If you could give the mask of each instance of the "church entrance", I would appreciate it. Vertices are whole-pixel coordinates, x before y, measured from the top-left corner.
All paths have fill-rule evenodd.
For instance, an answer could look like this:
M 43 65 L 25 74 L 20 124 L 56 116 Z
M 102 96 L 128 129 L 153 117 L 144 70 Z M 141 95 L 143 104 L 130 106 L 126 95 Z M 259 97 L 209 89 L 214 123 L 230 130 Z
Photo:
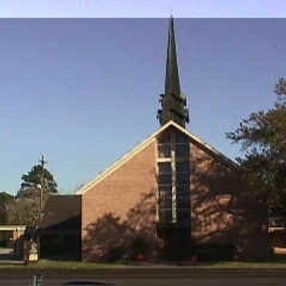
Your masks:
M 163 251 L 162 255 L 164 259 L 172 261 L 180 261 L 189 260 L 191 256 L 191 233 L 190 229 L 185 228 L 181 228 L 175 226 L 163 227 L 157 230 L 160 237 L 163 241 Z

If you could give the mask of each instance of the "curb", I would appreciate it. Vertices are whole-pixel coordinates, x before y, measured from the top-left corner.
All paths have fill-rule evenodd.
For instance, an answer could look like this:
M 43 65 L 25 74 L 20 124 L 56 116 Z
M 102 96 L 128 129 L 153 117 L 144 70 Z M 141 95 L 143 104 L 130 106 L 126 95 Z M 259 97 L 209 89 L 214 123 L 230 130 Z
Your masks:
M 178 278 L 176 279 L 185 278 L 233 278 L 235 277 L 240 278 L 263 277 L 282 277 L 286 278 L 286 268 L 268 269 L 215 269 L 193 268 L 173 268 L 169 267 L 167 268 L 138 268 L 112 269 L 108 268 L 102 269 L 30 269 L 23 268 L 19 269 L 0 269 L 0 273 L 1 277 L 11 278 L 20 277 L 30 277 L 37 274 L 43 275 L 45 277 L 51 277 L 55 278 L 64 277 L 76 277 L 95 278 L 102 279 L 106 278 L 111 279 L 124 278 L 128 279 L 137 278 L 151 279 L 156 278 Z

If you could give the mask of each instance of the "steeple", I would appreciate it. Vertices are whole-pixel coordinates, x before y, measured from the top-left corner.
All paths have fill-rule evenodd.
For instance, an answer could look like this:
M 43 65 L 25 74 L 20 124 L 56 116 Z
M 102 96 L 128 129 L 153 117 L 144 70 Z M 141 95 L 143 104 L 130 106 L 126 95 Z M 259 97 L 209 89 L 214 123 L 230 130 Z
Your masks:
M 158 117 L 161 125 L 163 125 L 170 120 L 172 120 L 184 127 L 185 127 L 186 122 L 189 122 L 189 116 L 188 111 L 186 108 L 186 98 L 181 95 L 179 76 L 177 60 L 176 43 L 175 38 L 174 25 L 174 21 L 171 15 L 169 26 L 168 37 L 167 58 L 166 65 L 165 88 L 165 93 L 160 96 L 161 109 L 158 112 L 157 118 Z
M 170 19 L 168 35 L 167 59 L 166 66 L 165 87 L 165 94 L 171 93 L 179 96 L 181 92 L 180 89 L 179 75 L 178 70 L 177 59 L 176 44 L 174 30 L 174 21 L 172 17 Z

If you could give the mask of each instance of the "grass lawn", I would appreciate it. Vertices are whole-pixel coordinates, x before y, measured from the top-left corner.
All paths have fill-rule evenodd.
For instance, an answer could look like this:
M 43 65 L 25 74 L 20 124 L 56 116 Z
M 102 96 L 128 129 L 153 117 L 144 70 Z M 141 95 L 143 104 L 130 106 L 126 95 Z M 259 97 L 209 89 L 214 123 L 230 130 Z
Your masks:
M 162 263 L 158 264 L 144 263 L 125 264 L 115 263 L 106 264 L 100 263 L 90 263 L 70 261 L 61 261 L 43 260 L 39 260 L 41 261 L 30 263 L 27 265 L 12 265 L 6 264 L 0 265 L 0 271 L 6 269 L 11 269 L 44 270 L 85 270 L 116 269 L 136 269 L 151 268 L 155 269 L 170 268 L 179 268 L 202 269 L 256 269 L 260 268 L 267 269 L 273 269 L 286 268 L 286 260 L 280 260 L 268 262 L 237 262 L 231 261 L 221 262 L 199 263 L 197 265 L 193 265 L 186 263 L 176 263 L 172 264 Z
M 277 269 L 286 268 L 286 256 L 285 252 L 280 254 L 276 254 L 271 261 L 265 262 L 240 262 L 232 261 L 212 262 L 200 263 L 200 262 L 195 265 L 187 262 L 177 263 L 166 263 L 168 262 L 154 263 L 143 262 L 141 263 L 131 262 L 127 264 L 118 262 L 119 263 L 93 263 L 74 261 L 64 261 L 48 260 L 42 259 L 36 262 L 30 262 L 29 264 L 25 265 L 0 264 L 0 270 L 16 269 L 37 270 L 56 270 L 63 271 L 70 270 L 81 271 L 79 270 L 88 271 L 96 270 L 119 269 L 147 269 L 179 268 L 202 269 Z

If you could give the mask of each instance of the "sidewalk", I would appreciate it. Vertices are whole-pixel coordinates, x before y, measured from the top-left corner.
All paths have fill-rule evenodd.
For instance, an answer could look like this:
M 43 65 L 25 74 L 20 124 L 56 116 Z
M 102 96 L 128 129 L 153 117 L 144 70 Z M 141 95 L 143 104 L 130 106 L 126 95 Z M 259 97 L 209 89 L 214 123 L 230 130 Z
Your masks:
M 24 261 L 23 260 L 7 259 L 0 259 L 0 265 L 24 265 Z

